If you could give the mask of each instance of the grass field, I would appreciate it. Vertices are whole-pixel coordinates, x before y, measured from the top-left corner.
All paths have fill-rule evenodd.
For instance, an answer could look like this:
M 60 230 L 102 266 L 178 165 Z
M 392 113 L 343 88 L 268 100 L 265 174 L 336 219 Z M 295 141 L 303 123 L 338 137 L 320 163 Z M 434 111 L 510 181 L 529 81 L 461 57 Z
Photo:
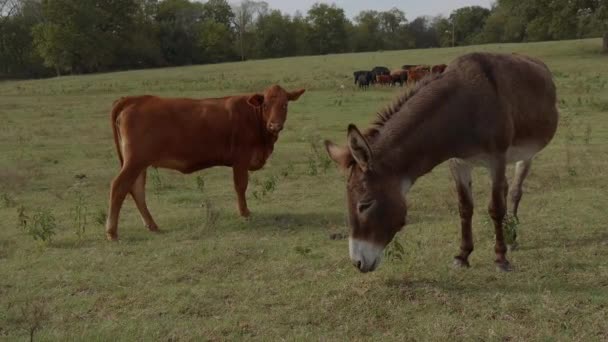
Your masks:
M 36 340 L 133 341 L 244 340 L 367 340 L 608 341 L 608 133 L 608 57 L 599 55 L 600 39 L 549 43 L 503 45 L 307 57 L 0 83 L 0 340 L 28 340 L 32 331 Z M 485 209 L 489 198 L 489 177 L 483 169 L 475 171 L 474 188 L 477 208 L 474 220 L 475 248 L 468 271 L 452 269 L 452 257 L 458 253 L 460 235 L 456 196 L 445 164 L 419 180 L 409 194 L 409 225 L 396 237 L 405 250 L 384 261 L 376 272 L 362 275 L 350 264 L 347 239 L 330 239 L 330 235 L 347 233 L 342 175 L 328 161 L 321 143 L 325 137 L 343 143 L 348 122 L 365 127 L 378 109 L 389 103 L 400 89 L 388 88 L 359 92 L 352 83 L 352 71 L 383 64 L 395 69 L 403 64 L 442 63 L 469 51 L 521 52 L 542 58 L 552 68 L 558 86 L 561 120 L 556 138 L 537 158 L 524 189 L 519 228 L 521 249 L 508 255 L 516 270 L 508 274 L 496 273 L 493 261 L 493 228 Z M 118 243 L 105 242 L 103 221 L 107 206 L 110 182 L 118 170 L 109 121 L 111 102 L 122 95 L 150 93 L 164 96 L 207 97 L 257 91 L 276 81 L 290 89 L 305 87 L 309 91 L 291 105 L 288 120 L 271 160 L 262 171 L 253 173 L 248 193 L 251 220 L 238 218 L 230 169 L 216 168 L 186 176 L 162 169 L 148 173 L 148 204 L 163 234 L 151 234 L 143 227 L 133 201 L 128 198 L 121 214 Z M 54 229 L 51 243 L 36 241 L 21 228 L 25 219 L 28 227 Z

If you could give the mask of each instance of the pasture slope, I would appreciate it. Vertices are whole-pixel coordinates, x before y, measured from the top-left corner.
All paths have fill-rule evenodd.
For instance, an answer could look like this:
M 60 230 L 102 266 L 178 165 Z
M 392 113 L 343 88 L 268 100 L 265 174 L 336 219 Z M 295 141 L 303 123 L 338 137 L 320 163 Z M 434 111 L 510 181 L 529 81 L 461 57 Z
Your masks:
M 361 340 L 608 341 L 608 124 L 608 57 L 600 55 L 601 40 L 589 40 L 307 57 L 0 83 L 0 340 L 27 340 L 32 332 L 35 340 L 129 341 L 248 340 Z M 484 169 L 475 171 L 474 185 L 477 208 L 474 220 L 475 248 L 469 270 L 452 270 L 451 262 L 459 247 L 459 220 L 455 193 L 445 164 L 419 180 L 409 195 L 409 225 L 397 237 L 405 252 L 396 249 L 374 274 L 359 274 L 349 262 L 347 240 L 328 238 L 346 232 L 343 178 L 325 156 L 321 141 L 327 137 L 343 143 L 348 122 L 365 126 L 379 108 L 389 103 L 399 89 L 384 88 L 361 92 L 352 83 L 352 71 L 383 64 L 394 69 L 402 64 L 441 63 L 469 51 L 521 52 L 542 58 L 553 70 L 558 87 L 562 121 L 553 143 L 538 156 L 525 186 L 519 225 L 521 249 L 508 255 L 516 270 L 508 274 L 497 273 L 493 263 L 493 230 L 486 212 L 489 179 Z M 230 169 L 217 168 L 186 176 L 163 170 L 148 173 L 148 204 L 163 233 L 151 234 L 142 225 L 133 201 L 127 198 L 120 221 L 120 243 L 107 243 L 101 222 L 107 209 L 109 186 L 118 169 L 108 118 L 112 101 L 123 95 L 148 93 L 165 96 L 208 97 L 259 90 L 276 81 L 287 88 L 306 87 L 309 91 L 291 106 L 286 127 L 266 168 L 254 174 L 247 196 L 254 216 L 248 221 L 237 216 Z M 39 243 L 20 228 L 23 219 L 29 227 L 56 227 L 51 243 Z

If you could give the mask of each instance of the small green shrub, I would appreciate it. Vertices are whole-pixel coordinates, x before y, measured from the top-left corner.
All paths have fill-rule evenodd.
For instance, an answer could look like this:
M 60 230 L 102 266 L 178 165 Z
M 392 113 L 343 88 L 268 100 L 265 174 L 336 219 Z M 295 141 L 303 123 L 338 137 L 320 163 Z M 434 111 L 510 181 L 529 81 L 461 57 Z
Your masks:
M 86 230 L 88 211 L 88 207 L 84 196 L 78 187 L 75 191 L 75 203 L 71 211 L 75 232 L 75 233 L 79 240 L 83 238 Z
M 18 224 L 19 228 L 28 234 L 35 240 L 39 240 L 46 243 L 51 242 L 57 227 L 56 220 L 52 212 L 47 209 L 38 209 L 31 217 L 27 215 L 23 206 L 18 208 Z

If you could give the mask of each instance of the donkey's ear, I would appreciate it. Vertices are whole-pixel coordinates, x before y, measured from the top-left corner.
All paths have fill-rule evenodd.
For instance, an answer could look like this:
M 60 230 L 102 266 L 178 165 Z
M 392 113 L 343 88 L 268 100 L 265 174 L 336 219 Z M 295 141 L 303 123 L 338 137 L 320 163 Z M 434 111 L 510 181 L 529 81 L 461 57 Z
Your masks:
M 249 104 L 254 107 L 260 107 L 263 105 L 264 101 L 264 96 L 260 94 L 254 94 L 250 96 L 247 101 L 248 103 Z
M 373 158 L 371 149 L 366 139 L 354 124 L 350 124 L 348 127 L 348 132 L 347 136 L 348 146 L 352 156 L 362 171 L 366 172 L 372 169 L 372 162 Z
M 343 170 L 347 169 L 352 163 L 353 159 L 349 149 L 347 147 L 339 146 L 328 140 L 325 140 L 325 146 L 328 154 L 331 159 Z

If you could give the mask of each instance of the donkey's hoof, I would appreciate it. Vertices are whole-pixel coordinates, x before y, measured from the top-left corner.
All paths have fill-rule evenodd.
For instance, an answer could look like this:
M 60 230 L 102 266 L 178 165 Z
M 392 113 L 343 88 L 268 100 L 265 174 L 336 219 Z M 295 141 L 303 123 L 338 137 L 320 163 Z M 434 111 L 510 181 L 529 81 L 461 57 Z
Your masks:
M 498 271 L 501 272 L 511 272 L 512 270 L 510 263 L 506 260 L 502 262 L 496 262 L 496 266 Z
M 458 255 L 454 259 L 453 264 L 454 268 L 469 268 L 470 266 L 469 262 L 466 260 L 461 259 Z

